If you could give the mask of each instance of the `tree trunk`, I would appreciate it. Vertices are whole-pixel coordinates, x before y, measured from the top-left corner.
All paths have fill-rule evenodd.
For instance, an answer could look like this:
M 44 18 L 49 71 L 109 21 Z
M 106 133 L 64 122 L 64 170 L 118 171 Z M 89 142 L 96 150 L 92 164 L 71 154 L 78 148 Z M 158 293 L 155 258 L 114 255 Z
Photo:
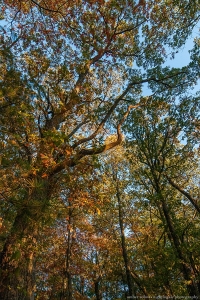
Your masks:
M 63 296 L 60 298 L 63 299 L 72 300 L 72 281 L 70 269 L 71 257 L 72 238 L 72 232 L 71 234 L 72 224 L 72 213 L 71 204 L 69 201 L 69 213 L 68 218 L 67 237 L 67 245 L 65 263 L 64 277 L 63 292 Z
M 44 216 L 44 212 L 46 211 L 46 207 L 49 202 L 49 196 L 48 183 L 41 179 L 41 185 L 39 187 L 35 187 L 26 191 L 26 195 L 21 201 L 21 207 L 18 211 L 13 224 L 9 235 L 0 254 L 0 300 L 34 300 L 34 295 L 35 282 L 34 275 L 34 249 L 37 242 L 37 235 L 41 217 Z
M 168 228 L 168 229 L 172 238 L 175 249 L 176 249 L 177 255 L 180 261 L 180 264 L 184 279 L 185 279 L 188 292 L 189 296 L 200 296 L 198 289 L 193 279 L 193 275 L 190 266 L 189 268 L 189 263 L 186 258 L 182 250 L 181 246 L 181 242 L 179 237 L 177 234 L 170 216 L 168 207 L 165 200 L 162 195 L 160 191 L 159 190 L 159 195 L 161 199 L 163 211 Z
M 16 217 L 10 234 L 6 241 L 6 242 L 0 256 L 0 266 L 1 270 L 0 289 L 0 299 L 5 300 L 34 300 L 34 274 L 33 262 L 34 260 L 32 247 L 36 242 L 36 230 L 32 227 L 32 231 L 27 230 L 26 223 L 27 216 L 21 211 Z
M 118 182 L 116 187 L 117 189 L 117 194 L 116 194 L 118 202 L 119 223 L 120 227 L 121 239 L 122 250 L 124 263 L 126 272 L 127 283 L 128 287 L 128 296 L 133 296 L 132 278 L 130 271 L 129 265 L 127 252 L 126 248 L 126 244 L 124 231 L 123 216 L 122 210 L 121 199 L 120 197 L 118 184 Z
M 123 213 L 122 208 L 122 203 L 117 179 L 115 177 L 116 183 L 116 192 L 117 190 L 116 196 L 118 201 L 118 205 L 119 221 L 121 237 L 122 251 L 123 257 L 126 273 L 127 282 L 128 288 L 128 296 L 135 296 L 135 294 L 133 288 L 132 280 L 136 283 L 139 288 L 143 293 L 146 297 L 147 295 L 148 297 L 145 287 L 143 287 L 138 276 L 132 271 L 130 269 L 129 261 L 127 251 L 126 243 L 126 239 L 124 231 Z
M 100 291 L 100 284 L 101 276 L 99 272 L 98 270 L 97 272 L 97 270 L 99 266 L 98 252 L 96 250 L 95 257 L 95 262 L 96 266 L 98 266 L 96 270 L 94 272 L 94 288 L 95 292 L 96 300 L 100 300 L 102 299 Z
M 95 280 L 94 284 L 95 292 L 96 300 L 101 300 L 100 292 L 99 287 L 99 281 L 97 280 Z

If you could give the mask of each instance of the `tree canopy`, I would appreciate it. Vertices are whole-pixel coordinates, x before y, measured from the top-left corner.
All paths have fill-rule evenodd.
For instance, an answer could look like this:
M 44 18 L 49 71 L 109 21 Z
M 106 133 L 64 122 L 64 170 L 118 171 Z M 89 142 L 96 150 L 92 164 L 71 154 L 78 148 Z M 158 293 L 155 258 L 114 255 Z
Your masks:
M 85 1 L 3 0 L 0 6 L 0 59 L 1 63 L 0 86 L 0 189 L 0 296 L 1 300 L 66 299 L 124 299 L 128 297 L 177 296 L 200 296 L 199 249 L 199 214 L 200 210 L 199 195 L 199 93 L 193 90 L 199 79 L 199 37 L 195 36 L 193 48 L 190 52 L 190 62 L 181 68 L 173 67 L 173 63 L 187 41 L 198 28 L 200 16 L 199 1 L 143 0 L 136 1 L 92 0 Z

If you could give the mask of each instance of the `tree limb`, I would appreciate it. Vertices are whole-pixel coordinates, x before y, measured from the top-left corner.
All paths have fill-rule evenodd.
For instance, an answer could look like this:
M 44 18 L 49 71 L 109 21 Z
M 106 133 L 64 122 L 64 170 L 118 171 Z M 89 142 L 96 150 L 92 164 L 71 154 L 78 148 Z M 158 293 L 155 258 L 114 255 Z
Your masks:
M 166 175 L 165 176 L 170 184 L 182 194 L 188 198 L 188 199 L 199 213 L 200 213 L 200 208 L 197 203 L 197 200 L 193 198 L 190 194 L 177 185 L 173 180 Z
M 121 127 L 124 122 L 126 119 L 131 109 L 136 108 L 141 106 L 141 104 L 136 104 L 138 105 L 130 105 L 125 113 L 117 126 L 117 140 L 108 144 L 105 144 L 96 148 L 95 147 L 88 149 L 82 149 L 76 154 L 72 157 L 68 157 L 66 158 L 61 162 L 57 164 L 53 167 L 49 173 L 49 176 L 52 176 L 58 173 L 63 170 L 67 167 L 72 167 L 76 165 L 77 165 L 81 158 L 82 158 L 89 155 L 94 155 L 102 153 L 108 150 L 113 148 L 118 145 L 122 142 L 123 136 L 121 131 Z M 92 139 L 90 135 L 90 140 Z

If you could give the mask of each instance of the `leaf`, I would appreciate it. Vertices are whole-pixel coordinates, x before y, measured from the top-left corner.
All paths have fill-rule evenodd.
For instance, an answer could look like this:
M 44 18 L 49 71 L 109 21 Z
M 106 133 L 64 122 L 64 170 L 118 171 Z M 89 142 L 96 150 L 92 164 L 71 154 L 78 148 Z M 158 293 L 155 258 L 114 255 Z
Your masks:
M 101 213 L 100 209 L 98 208 L 96 208 L 96 211 L 99 216 Z
M 19 250 L 17 250 L 12 254 L 11 259 L 12 260 L 20 260 L 21 256 L 21 251 Z
M 41 177 L 44 178 L 48 178 L 48 174 L 47 173 L 43 173 Z
M 42 160 L 48 160 L 49 158 L 49 157 L 41 153 L 40 156 Z
M 70 156 L 72 154 L 72 150 L 71 149 L 67 149 L 66 148 L 65 153 Z
M 35 168 L 32 173 L 32 174 L 36 176 L 37 174 L 37 170 Z

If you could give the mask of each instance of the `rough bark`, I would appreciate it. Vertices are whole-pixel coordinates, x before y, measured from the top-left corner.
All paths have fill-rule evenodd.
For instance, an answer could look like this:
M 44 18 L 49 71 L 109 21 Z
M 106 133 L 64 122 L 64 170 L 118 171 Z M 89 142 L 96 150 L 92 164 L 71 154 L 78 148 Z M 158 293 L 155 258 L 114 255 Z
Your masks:
M 36 227 L 29 231 L 26 221 L 27 217 L 23 211 L 17 215 L 13 224 L 11 232 L 7 239 L 0 256 L 0 267 L 1 271 L 0 282 L 0 299 L 5 300 L 34 300 L 34 261 L 33 252 L 32 248 L 36 242 Z
M 0 295 L 0 300 L 34 300 L 34 294 L 35 283 L 34 276 L 34 248 L 37 242 L 37 235 L 40 221 L 43 216 L 49 201 L 50 193 L 48 182 L 42 179 L 41 184 L 42 187 L 36 187 L 31 190 L 27 190 L 26 196 L 21 201 L 21 207 L 16 214 L 16 216 L 9 234 L 6 240 L 2 251 L 0 254 Z

